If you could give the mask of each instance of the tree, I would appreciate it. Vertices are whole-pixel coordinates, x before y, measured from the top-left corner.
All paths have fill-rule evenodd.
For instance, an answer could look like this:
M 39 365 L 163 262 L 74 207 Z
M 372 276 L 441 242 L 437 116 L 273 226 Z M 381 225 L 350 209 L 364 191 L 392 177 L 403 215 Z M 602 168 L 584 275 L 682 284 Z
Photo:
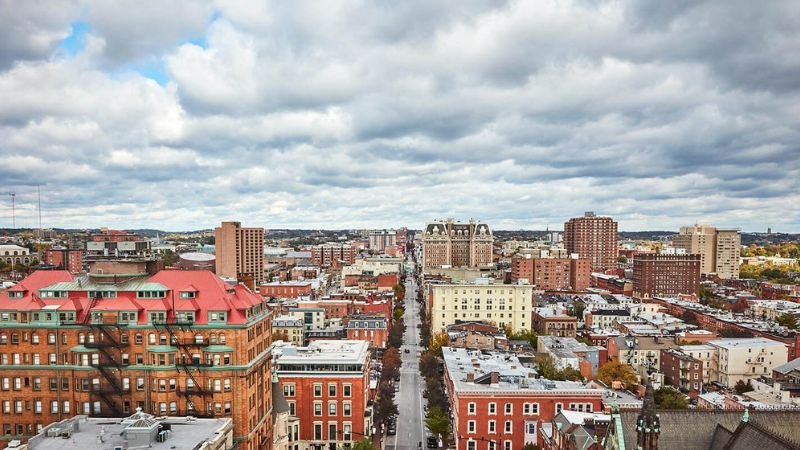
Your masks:
M 405 331 L 405 325 L 403 319 L 393 321 L 392 325 L 390 326 L 387 341 L 387 346 L 394 348 L 401 348 L 403 341 L 403 335 Z
M 701 286 L 698 291 L 698 297 L 700 301 L 701 304 L 706 304 L 713 296 L 713 292 L 709 289 L 703 286 Z
M 395 298 L 401 301 L 405 298 L 405 294 L 406 290 L 404 285 L 401 283 L 394 285 L 392 289 L 395 295 Z
M 609 361 L 599 369 L 597 373 L 596 379 L 602 382 L 608 386 L 611 386 L 614 381 L 620 381 L 626 388 L 636 384 L 637 377 L 630 365 L 624 364 L 617 361 Z
M 430 340 L 429 351 L 438 356 L 443 358 L 442 347 L 448 346 L 450 341 L 449 336 L 446 332 L 440 331 L 432 336 Z
M 776 318 L 776 322 L 780 325 L 784 326 L 791 329 L 797 329 L 798 325 L 796 316 L 795 316 L 790 313 L 785 313 Z
M 550 355 L 546 355 L 538 359 L 538 373 L 548 379 L 558 381 L 576 381 L 583 380 L 583 377 L 579 370 L 569 366 L 561 370 L 557 369 L 554 364 Z
M 398 415 L 398 410 L 397 406 L 394 401 L 393 397 L 387 396 L 379 396 L 375 403 L 375 414 L 377 423 L 385 423 L 388 418 L 394 416 Z M 392 391 L 393 394 L 393 388 Z
M 450 422 L 446 413 L 437 407 L 431 407 L 426 415 L 425 422 L 426 427 L 435 435 L 440 435 L 445 442 L 449 436 L 450 428 Z
M 509 340 L 525 340 L 529 342 L 533 349 L 536 349 L 538 344 L 538 336 L 534 331 L 530 330 L 521 330 L 516 333 L 512 333 L 510 325 L 505 328 L 505 334 Z
M 395 307 L 393 313 L 393 319 L 396 321 L 402 319 L 403 316 L 405 312 L 405 309 L 401 307 Z
M 739 394 L 743 394 L 747 392 L 753 391 L 754 389 L 750 380 L 747 380 L 746 384 L 743 380 L 738 380 L 734 386 L 734 390 Z
M 623 264 L 628 262 L 628 260 L 626 256 L 622 255 L 620 255 L 617 259 L 618 262 Z
M 439 361 L 433 353 L 429 351 L 422 352 L 419 362 L 420 373 L 426 378 L 437 378 L 438 376 Z
M 440 380 L 436 378 L 426 378 L 426 387 L 424 392 L 424 396 L 427 400 L 429 405 L 432 407 L 436 407 L 444 411 L 448 410 L 449 406 L 441 384 Z
M 657 389 L 654 393 L 654 397 L 657 409 L 685 409 L 688 407 L 688 403 L 684 396 L 678 391 L 670 387 L 664 387 Z
M 698 325 L 698 321 L 697 320 L 696 315 L 693 311 L 689 310 L 685 310 L 681 316 L 681 320 L 688 324 L 694 325 Z
M 167 249 L 163 253 L 161 258 L 165 266 L 173 266 L 178 263 L 179 258 L 177 254 L 171 250 Z
M 390 346 L 384 353 L 382 359 L 382 371 L 381 375 L 384 380 L 392 380 L 398 376 L 402 361 L 398 349 Z
M 354 443 L 352 449 L 353 450 L 376 450 L 371 441 L 367 438 L 362 438 Z

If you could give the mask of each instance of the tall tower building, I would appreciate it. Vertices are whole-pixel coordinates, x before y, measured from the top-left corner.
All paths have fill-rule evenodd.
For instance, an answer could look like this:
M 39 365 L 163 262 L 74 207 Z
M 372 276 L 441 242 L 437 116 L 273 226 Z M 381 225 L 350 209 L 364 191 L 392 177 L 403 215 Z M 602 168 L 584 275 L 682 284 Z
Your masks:
M 592 212 L 586 212 L 584 217 L 572 218 L 564 224 L 564 234 L 563 239 L 566 250 L 569 254 L 577 253 L 580 257 L 591 260 L 592 271 L 602 271 L 616 267 L 618 251 L 618 224 L 609 217 L 598 217 Z
M 264 228 L 247 228 L 241 227 L 241 222 L 222 222 L 221 226 L 215 229 L 216 265 L 216 272 L 219 277 L 234 278 L 245 284 L 252 289 L 263 281 L 264 277 Z
M 741 237 L 739 231 L 735 229 L 717 229 L 712 225 L 697 225 L 681 227 L 679 234 L 673 237 L 673 247 L 685 249 L 687 254 L 699 254 L 701 261 L 701 274 L 716 274 L 722 279 L 739 279 L 739 255 L 741 243 Z
M 445 265 L 456 267 L 474 267 L 487 266 L 493 262 L 493 236 L 487 224 L 471 220 L 467 223 L 456 221 L 449 219 L 445 221 L 435 221 L 427 224 L 424 231 L 422 247 L 423 251 L 423 268 L 438 267 Z

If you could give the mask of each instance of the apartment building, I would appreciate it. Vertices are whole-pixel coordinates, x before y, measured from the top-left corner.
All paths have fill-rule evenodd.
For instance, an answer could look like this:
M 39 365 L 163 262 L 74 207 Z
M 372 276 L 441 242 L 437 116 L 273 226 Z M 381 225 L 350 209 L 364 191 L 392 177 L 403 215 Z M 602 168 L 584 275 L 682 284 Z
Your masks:
M 544 307 L 537 307 L 532 310 L 533 324 L 533 328 L 538 334 L 562 337 L 576 337 L 577 327 L 577 318 L 568 315 L 564 309 L 554 306 L 548 306 Z
M 712 225 L 697 225 L 681 227 L 679 234 L 672 237 L 673 247 L 684 249 L 687 254 L 700 254 L 701 266 L 701 274 L 716 274 L 722 279 L 739 279 L 739 261 L 741 242 L 740 232 L 735 229 L 718 229 Z
M 445 331 L 448 326 L 463 322 L 481 321 L 501 328 L 511 327 L 512 332 L 532 329 L 532 297 L 533 289 L 530 285 L 518 284 L 490 284 L 486 278 L 482 284 L 471 283 L 457 284 L 433 284 L 428 286 L 428 306 L 433 332 Z
M 453 415 L 453 434 L 456 450 L 512 450 L 521 449 L 527 444 L 543 445 L 542 436 L 542 425 L 547 424 L 562 410 L 589 412 L 602 410 L 602 390 L 588 388 L 583 383 L 555 381 L 539 378 L 535 370 L 522 365 L 516 357 L 505 353 L 485 351 L 471 351 L 461 348 L 443 347 L 443 355 L 445 366 L 444 382 Z
M 785 344 L 764 338 L 746 338 L 742 339 L 721 339 L 710 341 L 708 345 L 717 349 L 718 359 L 718 382 L 731 388 L 740 380 L 744 381 L 761 376 L 770 376 L 774 368 L 786 363 L 788 359 L 788 350 Z
M 526 280 L 538 289 L 547 290 L 568 290 L 583 291 L 589 287 L 591 270 L 591 260 L 584 258 L 531 258 L 526 255 L 512 258 L 511 271 L 511 282 L 516 283 L 520 280 Z
M 698 361 L 702 364 L 701 383 L 706 384 L 718 381 L 718 367 L 719 359 L 717 347 L 712 346 L 705 344 L 697 345 L 682 345 L 678 348 L 681 352 Z
M 564 224 L 564 244 L 568 254 L 577 254 L 582 258 L 590 258 L 592 271 L 602 272 L 608 269 L 616 268 L 618 251 L 618 223 L 608 217 L 600 217 L 591 212 L 586 212 L 584 217 L 572 218 Z
M 371 230 L 369 233 L 369 246 L 370 250 L 382 252 L 388 248 L 397 246 L 397 234 L 395 230 Z
M 689 355 L 678 349 L 661 349 L 660 370 L 664 375 L 666 383 L 676 387 L 685 392 L 694 391 L 698 391 L 702 390 L 704 369 L 702 361 Z
M 370 342 L 370 349 L 386 349 L 388 337 L 389 322 L 386 316 L 382 314 L 371 313 L 373 314 L 354 314 L 348 320 L 344 328 L 348 340 L 364 340 Z
M 448 219 L 444 221 L 435 221 L 427 224 L 422 237 L 422 268 L 433 268 L 448 265 L 454 267 L 478 267 L 490 265 L 493 261 L 493 235 L 487 224 L 474 221 L 464 222 Z
M 236 279 L 244 283 L 252 290 L 264 281 L 264 228 L 250 228 L 242 227 L 240 222 L 222 222 L 221 226 L 215 229 L 215 240 L 216 272 L 220 277 Z
M 5 438 L 26 438 L 36 434 L 43 425 L 79 414 L 103 417 L 119 417 L 138 409 L 154 415 L 183 415 L 232 418 L 234 425 L 234 438 L 238 446 L 245 449 L 268 448 L 271 440 L 271 388 L 268 382 L 270 373 L 271 315 L 263 299 L 242 285 L 228 285 L 210 271 L 162 271 L 152 276 L 142 271 L 143 265 L 118 263 L 114 265 L 104 264 L 102 273 L 91 265 L 88 275 L 75 278 L 66 271 L 35 272 L 6 293 L 0 293 L 0 382 L 4 414 L 0 416 Z
M 327 267 L 341 267 L 341 266 L 355 263 L 358 252 L 357 247 L 352 244 L 347 244 L 327 243 L 311 247 L 311 263 L 316 266 Z
M 701 260 L 698 254 L 682 255 L 640 254 L 636 256 L 633 263 L 633 295 L 638 298 L 648 298 L 656 296 L 675 296 L 681 294 L 694 294 L 698 292 L 700 284 L 700 276 Z
M 299 417 L 299 432 L 296 441 L 303 448 L 318 450 L 341 447 L 373 434 L 369 382 L 371 362 L 368 342 L 359 340 L 339 340 L 335 341 L 317 341 L 310 343 L 308 347 L 299 347 L 291 345 L 276 346 L 273 351 L 275 355 L 274 369 L 284 396 L 289 406 L 290 415 Z

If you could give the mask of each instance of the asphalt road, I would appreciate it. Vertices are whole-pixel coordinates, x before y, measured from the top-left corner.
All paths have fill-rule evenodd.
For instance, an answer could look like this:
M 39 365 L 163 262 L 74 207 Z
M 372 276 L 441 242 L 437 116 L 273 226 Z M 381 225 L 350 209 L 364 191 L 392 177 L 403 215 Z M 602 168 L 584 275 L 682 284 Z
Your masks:
M 397 421 L 397 436 L 387 436 L 385 448 L 393 450 L 406 450 L 417 449 L 421 441 L 425 449 L 424 411 L 425 401 L 421 396 L 424 389 L 424 379 L 419 373 L 418 353 L 422 351 L 419 345 L 419 330 L 416 326 L 419 322 L 419 306 L 415 300 L 416 290 L 416 284 L 411 276 L 406 283 L 405 313 L 404 320 L 406 327 L 401 354 L 402 360 L 400 390 L 395 397 L 398 405 L 399 415 Z M 404 353 L 407 348 L 410 353 Z

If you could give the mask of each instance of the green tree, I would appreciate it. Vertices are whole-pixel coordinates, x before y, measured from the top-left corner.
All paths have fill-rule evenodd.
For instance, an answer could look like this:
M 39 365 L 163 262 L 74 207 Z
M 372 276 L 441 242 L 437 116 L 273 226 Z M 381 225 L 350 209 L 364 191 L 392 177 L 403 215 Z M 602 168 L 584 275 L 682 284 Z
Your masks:
M 701 304 L 706 304 L 714 296 L 712 291 L 709 289 L 703 286 L 701 286 L 698 291 L 698 297 L 700 301 Z
M 754 389 L 750 380 L 747 380 L 747 382 L 744 382 L 744 380 L 738 380 L 734 386 L 734 390 L 739 394 L 743 394 L 747 392 L 753 391 Z
M 440 435 L 445 442 L 449 436 L 450 430 L 450 423 L 449 418 L 444 411 L 437 407 L 431 407 L 426 415 L 425 422 L 426 427 L 435 435 Z
M 630 365 L 624 364 L 617 361 L 609 361 L 598 370 L 596 378 L 598 380 L 609 386 L 615 381 L 620 381 L 626 388 L 636 384 L 637 377 Z
M 424 396 L 427 400 L 429 406 L 438 408 L 444 411 L 449 409 L 447 398 L 444 393 L 440 379 L 431 377 L 433 378 L 426 378 L 426 387 L 424 391 Z
M 395 295 L 395 298 L 402 302 L 405 297 L 405 294 L 406 290 L 404 285 L 400 283 L 394 285 L 392 289 Z
M 171 250 L 167 249 L 161 256 L 161 258 L 165 266 L 174 266 L 178 263 L 179 258 L 177 254 Z
M 438 358 L 430 351 L 424 351 L 421 356 L 419 362 L 420 373 L 426 378 L 435 378 L 439 377 L 438 370 L 440 364 Z
M 683 394 L 673 388 L 664 386 L 658 389 L 654 393 L 654 397 L 657 409 L 685 409 L 688 407 L 688 403 Z
M 505 328 L 505 334 L 509 340 L 524 340 L 528 341 L 533 348 L 536 349 L 538 344 L 538 336 L 534 331 L 530 330 L 521 330 L 515 333 L 512 333 L 510 325 Z
M 784 326 L 791 329 L 798 329 L 797 317 L 789 313 L 785 313 L 776 318 L 776 322 L 780 325 Z
M 376 450 L 371 441 L 367 438 L 362 438 L 354 443 L 352 449 L 353 450 Z
M 393 311 L 393 319 L 395 320 L 401 320 L 406 310 L 402 307 L 395 307 Z

